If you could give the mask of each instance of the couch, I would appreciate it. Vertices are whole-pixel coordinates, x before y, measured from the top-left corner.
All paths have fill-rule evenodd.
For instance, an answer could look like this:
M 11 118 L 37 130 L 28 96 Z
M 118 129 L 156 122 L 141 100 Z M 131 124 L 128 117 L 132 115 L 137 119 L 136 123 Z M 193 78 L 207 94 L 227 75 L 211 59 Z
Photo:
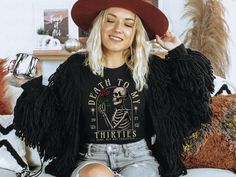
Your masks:
M 201 168 L 197 169 L 192 169 L 188 170 L 188 175 L 184 176 L 185 177 L 234 177 L 236 176 L 233 172 L 226 170 L 219 169 L 207 168 Z M 0 177 L 16 177 L 15 173 L 11 171 L 8 170 L 0 169 Z M 43 173 L 38 177 L 54 177 L 48 174 Z
M 231 171 L 222 169 L 212 168 L 196 168 L 192 169 L 188 169 L 188 175 L 187 173 L 186 177 L 236 177 L 236 174 Z M 22 155 L 24 155 L 28 165 L 36 167 L 36 172 L 39 168 L 41 163 L 37 152 L 36 150 L 28 147 L 25 147 L 25 154 Z M 10 85 L 7 93 L 12 106 L 13 108 L 14 106 L 16 101 L 18 97 L 21 93 L 22 92 L 21 88 L 13 86 Z M 12 170 L 1 168 L 1 164 L 0 165 L 0 177 L 12 177 L 16 176 L 16 172 Z M 44 170 L 42 170 L 40 177 L 52 177 L 51 175 L 47 174 L 44 173 Z M 1 163 L 1 159 L 2 157 L 0 155 L 0 163 Z M 4 117 L 4 115 L 1 115 L 1 117 Z M 0 150 L 3 148 L 5 147 L 1 147 Z M 1 139 L 1 135 L 0 133 L 0 137 Z M 8 115 L 11 116 L 13 115 Z

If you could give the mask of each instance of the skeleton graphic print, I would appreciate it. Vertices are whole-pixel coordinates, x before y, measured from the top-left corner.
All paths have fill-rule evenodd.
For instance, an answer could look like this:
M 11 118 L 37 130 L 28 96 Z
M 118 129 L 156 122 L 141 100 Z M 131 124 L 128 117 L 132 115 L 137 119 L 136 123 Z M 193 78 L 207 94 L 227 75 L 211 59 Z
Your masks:
M 144 111 L 145 105 L 145 101 L 144 91 L 137 91 L 134 80 L 133 79 L 131 73 L 126 64 L 118 68 L 113 69 L 107 68 L 104 71 L 104 75 L 103 77 L 95 75 L 89 70 L 84 70 L 87 71 L 87 78 L 83 82 L 83 95 L 82 99 L 83 104 L 81 110 L 81 117 L 80 130 L 87 136 L 82 138 L 85 139 L 86 143 L 125 143 L 134 142 L 140 140 L 144 138 L 144 128 L 145 116 Z
M 119 140 L 128 141 L 134 141 L 140 138 L 137 134 L 140 130 L 140 119 L 138 113 L 141 101 L 139 92 L 135 90 L 134 85 L 132 85 L 130 81 L 126 81 L 120 78 L 116 78 L 118 79 L 111 81 L 110 79 L 106 79 L 102 82 L 100 82 L 94 87 L 90 90 L 88 104 L 90 115 L 89 131 L 92 139 L 97 142 L 111 142 Z
M 131 119 L 129 106 L 127 109 L 125 103 L 125 101 L 130 98 L 129 97 L 127 89 L 123 87 L 117 87 L 113 90 L 112 97 L 112 102 L 114 106 L 114 111 L 110 120 L 109 119 L 106 112 L 107 105 L 106 107 L 106 102 L 101 101 L 101 104 L 98 105 L 98 110 L 104 119 L 105 122 L 107 126 L 108 127 L 112 129 L 125 129 L 129 128 L 131 124 Z

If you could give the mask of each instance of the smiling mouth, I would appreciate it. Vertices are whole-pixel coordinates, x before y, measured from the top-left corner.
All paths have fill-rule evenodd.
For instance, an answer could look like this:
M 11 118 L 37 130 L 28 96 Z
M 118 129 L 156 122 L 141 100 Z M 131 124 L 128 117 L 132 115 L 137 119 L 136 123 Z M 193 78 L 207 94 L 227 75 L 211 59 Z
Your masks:
M 109 35 L 109 38 L 116 41 L 123 41 L 123 39 L 119 37 L 113 35 Z

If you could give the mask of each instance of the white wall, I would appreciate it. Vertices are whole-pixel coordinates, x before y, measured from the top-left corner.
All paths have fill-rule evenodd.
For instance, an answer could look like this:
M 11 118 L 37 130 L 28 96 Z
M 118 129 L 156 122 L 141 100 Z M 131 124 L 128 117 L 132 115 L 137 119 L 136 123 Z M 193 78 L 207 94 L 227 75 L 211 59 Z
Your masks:
M 224 4 L 226 9 L 226 19 L 228 24 L 230 28 L 230 37 L 229 46 L 230 54 L 231 64 L 229 73 L 229 77 L 233 82 L 236 86 L 236 1 L 234 0 L 224 0 Z
M 77 0 L 36 0 L 38 1 L 30 0 L 1 0 L 0 3 L 0 57 L 14 57 L 15 53 L 22 52 L 32 53 L 35 46 L 36 29 L 43 25 L 43 9 L 49 8 L 67 8 L 70 10 L 73 4 Z M 232 80 L 236 85 L 236 24 L 235 26 L 236 18 L 236 0 L 222 0 L 225 6 L 226 10 L 226 20 L 229 25 L 230 29 L 230 33 L 231 39 L 229 43 L 230 57 L 231 61 L 231 65 L 228 78 Z M 170 19 L 172 25 L 171 30 L 179 36 L 187 29 L 187 22 L 185 18 L 185 20 L 181 19 L 184 9 L 184 5 L 187 0 L 160 0 L 162 10 L 167 14 Z M 44 74 L 48 75 L 54 72 L 55 68 L 58 66 L 59 62 L 44 62 L 43 65 L 44 70 Z M 69 16 L 69 33 L 71 37 L 77 37 L 77 33 L 78 31 L 76 27 Z M 181 37 L 183 40 L 184 36 Z
M 228 23 L 230 31 L 229 49 L 230 53 L 230 57 L 231 63 L 229 72 L 226 79 L 231 80 L 236 86 L 236 22 L 236 1 L 234 0 L 221 0 L 223 3 L 226 11 L 225 16 L 226 14 L 226 22 Z M 163 11 L 167 14 L 170 19 L 171 25 L 171 30 L 177 35 L 181 37 L 181 39 L 184 39 L 184 35 L 181 35 L 184 31 L 188 29 L 188 24 L 189 26 L 187 19 L 185 19 L 181 18 L 184 11 L 184 4 L 188 1 L 186 0 L 161 0 L 161 7 Z
M 1 0 L 0 3 L 0 58 L 8 58 L 13 59 L 17 53 L 21 52 L 32 53 L 36 45 L 36 31 L 38 28 L 43 26 L 43 9 L 69 9 L 69 36 L 72 37 L 77 38 L 78 34 L 78 29 L 71 19 L 70 14 L 70 10 L 72 6 L 76 0 L 23 0 Z M 57 67 L 61 61 L 55 62 L 54 60 L 49 62 L 43 62 L 43 74 L 47 76 L 54 72 Z
M 1 0 L 0 3 L 0 56 L 3 57 L 8 57 L 13 55 L 18 52 L 31 52 L 33 49 L 32 41 L 33 35 L 33 4 L 31 0 Z

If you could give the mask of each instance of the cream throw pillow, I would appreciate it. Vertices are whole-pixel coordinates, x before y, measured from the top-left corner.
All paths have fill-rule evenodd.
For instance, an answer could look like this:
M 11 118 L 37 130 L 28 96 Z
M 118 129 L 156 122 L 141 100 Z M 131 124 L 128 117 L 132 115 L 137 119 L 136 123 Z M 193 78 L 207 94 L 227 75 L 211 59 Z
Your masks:
M 28 168 L 28 165 L 25 156 L 26 152 L 25 150 L 25 146 L 24 142 L 19 139 L 15 134 L 15 130 L 11 128 L 8 132 L 8 127 L 12 125 L 13 119 L 13 115 L 0 115 L 0 123 L 1 127 L 0 132 L 0 145 L 1 143 L 0 152 L 0 168 L 8 169 L 17 172 L 21 172 L 24 168 Z

